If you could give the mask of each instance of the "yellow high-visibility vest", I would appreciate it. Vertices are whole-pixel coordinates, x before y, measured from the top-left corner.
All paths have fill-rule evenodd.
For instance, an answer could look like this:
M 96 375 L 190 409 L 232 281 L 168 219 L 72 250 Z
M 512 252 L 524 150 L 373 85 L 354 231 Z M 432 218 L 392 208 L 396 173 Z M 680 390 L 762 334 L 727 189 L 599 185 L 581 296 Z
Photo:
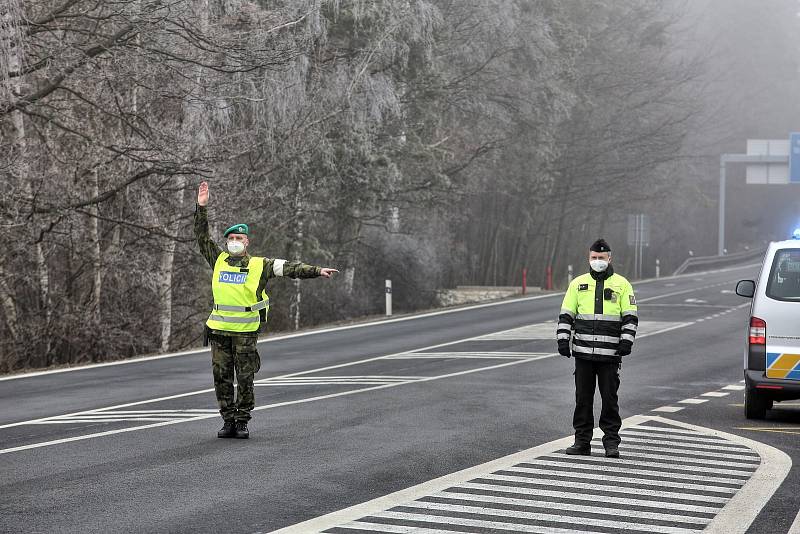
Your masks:
M 229 265 L 226 260 L 230 255 L 226 252 L 221 252 L 215 263 L 212 281 L 212 290 L 214 301 L 214 305 L 206 324 L 213 330 L 237 332 L 254 332 L 258 330 L 261 320 L 260 310 L 264 310 L 264 321 L 269 309 L 269 297 L 262 291 L 260 296 L 257 293 L 264 266 L 264 258 L 258 257 L 251 257 L 246 268 L 242 268 Z
M 576 278 L 571 282 L 564 297 L 557 327 L 557 339 L 572 340 L 572 351 L 575 356 L 598 356 L 602 358 L 616 358 L 620 342 L 624 340 L 633 343 L 638 326 L 638 310 L 632 286 L 627 279 L 615 273 L 602 280 L 596 280 L 588 273 Z

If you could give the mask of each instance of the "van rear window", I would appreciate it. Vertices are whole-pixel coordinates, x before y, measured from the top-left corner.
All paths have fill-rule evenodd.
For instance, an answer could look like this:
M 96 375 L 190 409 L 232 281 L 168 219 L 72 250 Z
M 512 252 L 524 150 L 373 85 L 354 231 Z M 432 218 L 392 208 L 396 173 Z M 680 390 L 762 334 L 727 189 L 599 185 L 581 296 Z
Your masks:
M 776 252 L 771 269 L 766 291 L 768 297 L 778 300 L 796 300 L 800 301 L 800 249 L 781 249 Z

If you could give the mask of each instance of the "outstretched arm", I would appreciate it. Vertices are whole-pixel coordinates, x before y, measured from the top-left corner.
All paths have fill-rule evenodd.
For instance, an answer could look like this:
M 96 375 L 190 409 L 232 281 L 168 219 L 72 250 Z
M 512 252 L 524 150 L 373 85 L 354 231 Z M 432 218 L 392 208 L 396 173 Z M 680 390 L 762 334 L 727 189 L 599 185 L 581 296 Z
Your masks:
M 332 268 L 320 267 L 306 264 L 299 261 L 288 261 L 281 259 L 266 259 L 265 271 L 268 278 L 277 277 L 299 278 L 303 279 L 320 277 L 329 278 L 340 271 Z
M 195 234 L 201 253 L 208 263 L 213 268 L 218 257 L 222 252 L 218 245 L 212 241 L 209 234 L 208 223 L 207 206 L 209 198 L 209 190 L 207 182 L 203 181 L 200 185 L 198 190 L 197 205 L 194 220 L 194 228 Z

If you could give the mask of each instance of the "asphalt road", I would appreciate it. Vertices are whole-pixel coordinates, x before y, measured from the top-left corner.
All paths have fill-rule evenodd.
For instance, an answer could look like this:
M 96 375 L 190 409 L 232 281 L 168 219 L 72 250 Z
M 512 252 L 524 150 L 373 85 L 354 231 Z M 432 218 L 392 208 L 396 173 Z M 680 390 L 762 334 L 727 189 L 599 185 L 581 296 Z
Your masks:
M 561 296 L 552 295 L 374 324 L 270 340 L 259 345 L 262 361 L 250 440 L 222 440 L 215 437 L 221 422 L 215 411 L 208 352 L 0 381 L 0 532 L 270 532 L 571 435 L 573 401 L 572 361 L 555 355 L 553 334 Z M 623 417 L 647 414 L 744 437 L 785 451 L 795 465 L 800 459 L 800 404 L 782 403 L 759 425 L 744 419 L 739 384 L 748 303 L 733 293 L 736 280 L 755 275 L 755 266 L 636 284 L 642 327 L 633 353 L 623 364 L 620 398 Z M 793 468 L 772 498 L 752 504 L 761 509 L 749 532 L 787 532 L 800 507 L 798 471 Z M 623 460 L 642 446 L 632 441 L 622 443 Z M 589 529 L 596 532 L 620 531 L 603 525 Z M 671 406 L 679 411 L 652 411 Z M 695 397 L 703 402 L 680 402 Z M 466 532 L 489 532 L 480 527 Z

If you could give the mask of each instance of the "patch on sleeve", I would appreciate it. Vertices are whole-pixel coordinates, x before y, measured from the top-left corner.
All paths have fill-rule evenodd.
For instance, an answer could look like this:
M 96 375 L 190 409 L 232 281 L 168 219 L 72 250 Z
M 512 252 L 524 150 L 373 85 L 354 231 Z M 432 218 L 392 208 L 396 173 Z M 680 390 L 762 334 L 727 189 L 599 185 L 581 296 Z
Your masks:
M 578 289 L 578 291 L 587 291 L 589 288 L 588 282 L 587 284 L 579 284 Z
M 636 305 L 636 300 L 634 294 L 630 294 L 629 297 L 629 301 L 630 305 Z
M 275 259 L 273 265 L 273 271 L 274 275 L 279 277 L 284 276 L 284 265 L 287 261 L 283 259 Z

